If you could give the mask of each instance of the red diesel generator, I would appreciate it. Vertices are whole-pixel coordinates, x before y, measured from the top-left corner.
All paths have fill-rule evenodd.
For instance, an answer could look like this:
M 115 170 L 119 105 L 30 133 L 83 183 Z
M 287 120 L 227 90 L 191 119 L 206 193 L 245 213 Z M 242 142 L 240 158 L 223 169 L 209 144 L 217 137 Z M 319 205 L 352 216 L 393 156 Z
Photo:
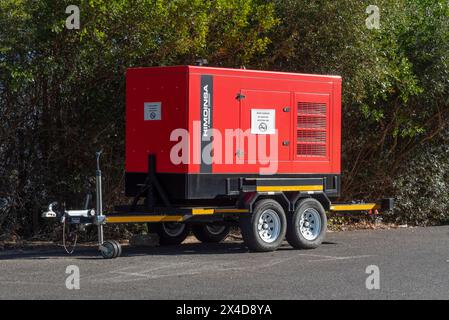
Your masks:
M 234 224 L 240 227 L 245 244 L 253 251 L 275 251 L 285 239 L 295 248 L 315 248 L 323 242 L 327 228 L 326 211 L 369 211 L 390 210 L 393 204 L 392 199 L 385 199 L 377 203 L 334 204 L 330 201 L 340 196 L 341 150 L 341 77 L 191 66 L 140 68 L 128 69 L 126 78 L 126 195 L 133 199 L 130 205 L 116 206 L 114 212 L 104 214 L 98 206 L 94 223 L 100 226 L 107 223 L 148 223 L 150 231 L 157 233 L 161 244 L 179 244 L 192 232 L 201 242 L 220 242 L 226 237 Z M 103 243 L 102 232 L 99 241 L 104 257 L 117 257 L 122 249 L 115 241 Z M 101 203 L 101 184 L 97 193 L 97 202 Z
M 239 197 L 242 190 L 248 187 L 264 187 L 265 191 L 286 191 L 280 182 L 285 182 L 291 191 L 322 191 L 329 196 L 337 196 L 339 192 L 340 171 L 341 119 L 341 77 L 321 76 L 185 66 L 180 67 L 144 68 L 127 70 L 126 156 L 126 195 L 135 197 L 148 172 L 148 155 L 156 156 L 156 175 L 171 201 L 183 203 L 195 200 L 213 200 Z M 277 145 L 273 146 L 278 155 L 269 160 L 276 162 L 269 165 L 257 159 L 258 151 L 250 153 L 249 142 L 252 134 L 256 141 L 258 136 L 265 138 L 267 146 L 272 146 L 269 139 L 276 135 Z M 180 140 L 172 141 L 171 136 L 176 129 L 184 129 L 189 139 L 183 155 L 188 158 L 182 163 L 174 163 L 171 152 Z M 203 156 L 207 145 L 212 145 L 213 155 L 211 160 Z M 277 170 L 268 173 L 266 177 L 261 177 L 261 170 L 271 167 Z M 234 132 L 233 141 L 225 141 L 226 130 Z M 262 117 L 266 117 L 267 132 L 261 132 L 259 126 L 264 124 Z M 220 139 L 214 139 L 214 132 L 220 135 Z M 266 156 L 273 150 L 263 150 Z M 312 189 L 302 187 L 312 185 Z

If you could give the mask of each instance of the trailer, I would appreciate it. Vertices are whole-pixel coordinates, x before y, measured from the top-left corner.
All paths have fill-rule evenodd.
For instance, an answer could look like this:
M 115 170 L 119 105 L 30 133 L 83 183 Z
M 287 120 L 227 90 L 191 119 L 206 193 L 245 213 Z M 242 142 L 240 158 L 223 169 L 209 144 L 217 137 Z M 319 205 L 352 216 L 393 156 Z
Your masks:
M 50 206 L 44 217 L 57 217 L 67 223 L 78 226 L 93 224 L 98 226 L 100 250 L 104 258 L 114 258 L 122 254 L 118 241 L 103 241 L 103 228 L 104 224 L 133 223 L 148 223 L 150 231 L 159 235 L 161 245 L 181 243 L 192 232 L 201 242 L 219 242 L 226 238 L 232 226 L 239 226 L 246 246 L 251 250 L 262 252 L 277 250 L 285 238 L 293 248 L 310 249 L 318 247 L 324 240 L 327 228 L 327 212 L 367 211 L 376 212 L 393 209 L 393 199 L 389 198 L 371 203 L 338 204 L 332 201 L 340 196 L 341 184 L 341 77 L 192 66 L 137 68 L 127 70 L 125 194 L 130 198 L 130 204 L 117 206 L 112 212 L 103 212 L 102 204 L 101 172 L 97 153 L 97 208 L 78 211 L 54 210 L 55 204 Z

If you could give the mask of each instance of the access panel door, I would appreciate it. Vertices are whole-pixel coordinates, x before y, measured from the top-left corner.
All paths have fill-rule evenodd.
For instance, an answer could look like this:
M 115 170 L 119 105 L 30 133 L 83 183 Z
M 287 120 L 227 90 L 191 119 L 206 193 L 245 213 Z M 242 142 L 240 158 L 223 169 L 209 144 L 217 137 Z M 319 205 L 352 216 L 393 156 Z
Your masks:
M 291 101 L 291 96 L 290 92 L 263 91 L 253 90 L 242 90 L 240 97 L 240 124 L 242 131 L 239 146 L 237 153 L 238 157 L 252 163 L 260 161 L 262 157 L 259 155 L 265 155 L 269 156 L 271 161 L 289 161 L 291 158 L 291 122 L 292 110 L 290 105 Z M 253 149 L 255 144 L 257 145 L 256 150 Z

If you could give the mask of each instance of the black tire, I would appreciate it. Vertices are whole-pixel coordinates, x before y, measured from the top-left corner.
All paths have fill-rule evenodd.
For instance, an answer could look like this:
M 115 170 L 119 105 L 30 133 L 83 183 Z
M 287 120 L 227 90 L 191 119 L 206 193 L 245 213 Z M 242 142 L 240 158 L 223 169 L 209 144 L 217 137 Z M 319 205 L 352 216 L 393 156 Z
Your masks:
M 315 199 L 308 198 L 306 199 L 300 200 L 294 213 L 288 216 L 287 231 L 286 238 L 288 242 L 292 247 L 300 249 L 315 249 L 321 245 L 325 238 L 327 230 L 327 217 L 324 209 L 320 202 Z M 301 226 L 301 219 L 305 214 L 307 219 L 303 221 Z M 301 227 L 304 227 L 303 231 L 301 231 Z M 303 225 L 308 222 L 307 226 Z
M 162 223 L 148 224 L 148 228 L 150 233 L 156 233 L 159 237 L 159 241 L 160 245 L 178 245 L 182 243 L 186 239 L 190 232 L 190 228 L 189 225 L 182 223 L 169 222 L 167 223 Z M 182 228 L 182 230 L 177 230 L 177 227 Z
M 278 249 L 282 243 L 285 237 L 287 225 L 286 217 L 284 209 L 277 201 L 270 199 L 266 199 L 256 202 L 253 212 L 250 216 L 241 217 L 239 221 L 243 239 L 246 245 L 251 251 L 264 252 L 274 251 Z M 268 233 L 271 232 L 275 239 L 273 241 L 269 240 L 270 241 L 265 240 L 260 233 L 262 230 L 259 231 L 259 224 L 262 214 L 268 215 L 269 219 L 274 218 L 279 228 L 277 232 L 264 222 L 263 227 L 267 225 L 270 230 L 265 230 L 267 236 L 271 234 Z M 278 235 L 274 237 L 277 233 Z
M 205 224 L 201 224 L 199 225 L 192 225 L 192 232 L 196 238 L 200 241 L 204 243 L 218 243 L 222 241 L 229 235 L 230 231 L 230 226 L 223 225 Z

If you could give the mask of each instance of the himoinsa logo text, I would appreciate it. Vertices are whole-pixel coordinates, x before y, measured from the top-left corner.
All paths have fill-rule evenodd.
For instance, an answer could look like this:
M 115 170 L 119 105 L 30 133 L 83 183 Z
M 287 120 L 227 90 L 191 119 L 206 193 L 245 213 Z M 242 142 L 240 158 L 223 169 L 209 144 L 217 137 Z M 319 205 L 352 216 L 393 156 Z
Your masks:
M 201 119 L 201 154 L 203 154 L 203 151 L 207 146 L 211 140 L 213 130 L 213 77 L 210 75 L 202 75 L 201 78 L 201 90 L 200 97 L 201 105 L 200 103 Z M 212 172 L 211 159 L 204 159 L 201 164 L 201 172 L 208 173 Z M 210 156 L 207 153 L 206 158 Z M 211 154 L 210 158 L 212 158 Z

